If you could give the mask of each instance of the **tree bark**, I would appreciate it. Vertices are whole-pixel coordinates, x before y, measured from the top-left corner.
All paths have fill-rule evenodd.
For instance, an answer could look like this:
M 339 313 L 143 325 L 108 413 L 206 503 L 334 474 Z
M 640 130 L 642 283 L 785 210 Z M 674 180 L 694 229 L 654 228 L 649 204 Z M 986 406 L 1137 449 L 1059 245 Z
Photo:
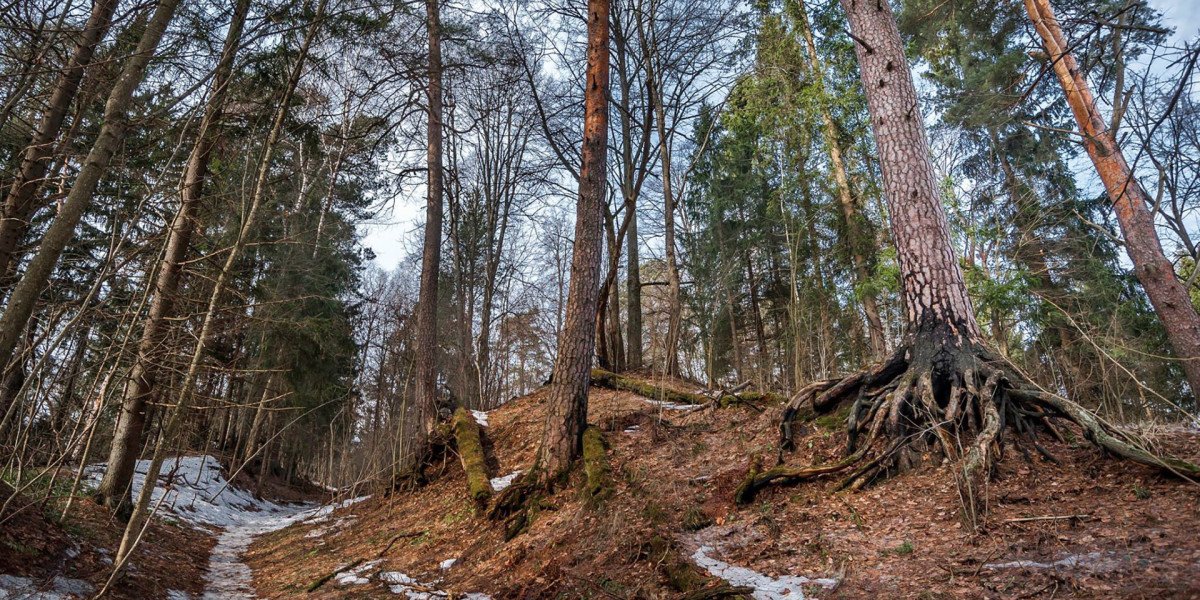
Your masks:
M 978 340 L 981 336 L 950 237 L 948 225 L 931 160 L 928 141 L 903 45 L 888 1 L 840 0 L 856 39 L 855 47 L 881 165 L 894 242 L 897 247 L 908 335 L 936 334 L 946 340 Z
M 539 457 L 543 481 L 548 484 L 567 471 L 582 451 L 582 434 L 586 424 L 588 392 L 594 347 L 602 252 L 602 208 L 605 201 L 607 137 L 608 128 L 609 38 L 608 24 L 610 8 L 608 0 L 588 0 L 588 56 L 584 108 L 584 129 L 573 255 L 565 321 L 558 348 L 549 398 L 546 421 Z
M 249 0 L 238 0 L 223 46 L 221 58 L 215 71 L 208 101 L 199 128 L 198 136 L 188 160 L 180 193 L 180 205 L 170 225 L 166 247 L 156 276 L 154 294 L 142 331 L 137 353 L 124 387 L 121 407 L 108 459 L 108 467 L 96 494 L 96 500 L 120 514 L 126 512 L 130 499 L 130 483 L 139 451 L 146 418 L 147 403 L 154 393 L 158 374 L 156 367 L 164 353 L 163 344 L 169 318 L 173 315 L 182 267 L 196 226 L 196 214 L 202 199 L 212 152 L 217 140 L 219 125 L 234 61 L 249 7 Z
M 101 130 L 58 214 L 50 226 L 27 270 L 12 292 L 7 306 L 0 320 L 0 365 L 7 365 L 12 358 L 21 333 L 33 312 L 34 306 L 67 244 L 73 239 L 75 229 L 91 201 L 100 180 L 121 143 L 125 134 L 127 113 L 133 94 L 143 79 L 146 68 L 178 6 L 180 0 L 160 0 L 140 39 L 134 54 L 128 58 L 106 102 Z
M 29 221 L 39 206 L 34 197 L 42 183 L 61 127 L 79 88 L 86 68 L 91 64 L 96 46 L 108 30 L 117 4 L 117 0 L 97 0 L 81 34 L 79 41 L 68 63 L 59 76 L 37 130 L 30 142 L 4 202 L 3 217 L 0 221 L 0 279 L 6 278 L 12 266 L 18 245 L 28 230 Z
M 441 32 L 439 0 L 426 0 L 428 39 L 427 93 L 428 109 L 427 146 L 427 201 L 419 295 L 416 311 L 416 367 L 415 398 L 421 423 L 417 435 L 422 436 L 413 447 L 422 449 L 424 439 L 434 428 L 437 418 L 436 406 L 438 349 L 437 323 L 438 283 L 441 257 L 443 209 L 443 135 L 442 128 L 443 102 L 440 36 Z
M 1183 284 L 1177 277 L 1172 264 L 1164 254 L 1150 209 L 1151 199 L 1132 173 L 1110 126 L 1101 115 L 1090 88 L 1078 66 L 1048 0 L 1024 0 L 1025 8 L 1043 43 L 1083 137 L 1083 143 L 1112 202 L 1135 273 L 1163 325 L 1175 353 L 1179 359 L 1193 394 L 1200 394 L 1200 319 Z

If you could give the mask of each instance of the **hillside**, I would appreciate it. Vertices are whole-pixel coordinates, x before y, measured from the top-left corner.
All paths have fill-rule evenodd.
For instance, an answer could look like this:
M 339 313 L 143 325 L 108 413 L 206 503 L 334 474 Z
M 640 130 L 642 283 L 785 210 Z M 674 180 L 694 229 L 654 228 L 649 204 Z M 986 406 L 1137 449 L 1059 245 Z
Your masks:
M 482 594 L 495 598 L 635 598 L 720 597 L 722 577 L 734 586 L 755 586 L 753 598 L 996 597 L 1187 597 L 1200 593 L 1200 544 L 1194 534 L 1200 503 L 1193 484 L 1166 479 L 1144 467 L 1106 458 L 1083 440 L 1047 446 L 1063 463 L 1057 465 L 1009 451 L 988 491 L 989 511 L 982 531 L 969 532 L 958 522 L 958 497 L 947 467 L 924 469 L 854 493 L 832 493 L 828 481 L 764 490 L 749 506 L 737 507 L 731 499 L 753 452 L 773 457 L 780 406 L 690 409 L 654 403 L 631 392 L 592 388 L 588 421 L 602 429 L 608 443 L 614 492 L 599 508 L 590 508 L 580 496 L 580 473 L 569 487 L 546 499 L 529 529 L 506 543 L 502 525 L 477 514 L 467 494 L 464 471 L 450 456 L 431 483 L 414 491 L 375 496 L 337 511 L 327 523 L 292 525 L 259 537 L 246 555 L 260 596 L 334 598 Z M 539 440 L 547 395 L 543 389 L 486 414 L 485 438 L 490 441 L 492 477 L 502 477 L 529 467 Z M 804 425 L 799 450 L 785 459 L 794 465 L 835 459 L 845 440 L 834 418 Z M 1196 432 L 1155 431 L 1159 441 L 1197 454 Z M 687 389 L 685 382 L 668 382 L 670 388 Z

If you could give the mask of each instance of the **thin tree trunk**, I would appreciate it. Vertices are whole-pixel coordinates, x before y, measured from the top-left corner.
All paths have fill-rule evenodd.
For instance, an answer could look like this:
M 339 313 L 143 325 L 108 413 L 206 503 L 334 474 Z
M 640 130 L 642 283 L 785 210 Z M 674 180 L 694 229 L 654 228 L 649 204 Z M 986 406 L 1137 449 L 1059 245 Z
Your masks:
M 1134 176 L 1116 140 L 1111 127 L 1102 117 L 1096 105 L 1090 88 L 1078 66 L 1048 0 L 1024 0 L 1025 7 L 1043 43 L 1083 137 L 1084 145 L 1112 202 L 1135 272 L 1162 323 L 1194 394 L 1200 390 L 1200 319 L 1183 284 L 1177 277 L 1172 264 L 1165 256 L 1150 209 L 1151 199 Z
M 645 29 L 639 29 L 643 45 L 646 49 L 647 86 L 653 99 L 659 143 L 664 202 L 664 250 L 666 259 L 668 298 L 668 329 L 666 338 L 664 372 L 671 377 L 680 375 L 679 348 L 682 326 L 681 282 L 676 251 L 675 212 L 675 199 L 672 182 L 670 142 L 666 128 L 663 83 L 661 74 L 655 67 L 657 34 L 653 29 L 648 37 Z
M 849 247 L 856 283 L 861 286 L 870 280 L 870 274 L 863 248 L 869 242 L 863 232 L 858 206 L 853 197 L 845 163 L 838 139 L 837 128 L 828 103 L 823 82 L 823 65 L 817 52 L 809 20 L 802 0 L 795 1 L 809 60 L 811 74 L 819 83 L 821 94 L 818 104 L 823 124 L 823 132 L 837 189 L 837 195 L 847 234 L 846 246 Z M 860 292 L 860 300 L 867 323 L 868 337 L 873 359 L 881 359 L 888 349 L 877 304 L 873 294 Z
M 34 306 L 66 246 L 73 238 L 76 227 L 90 203 L 100 180 L 121 143 L 125 134 L 127 113 L 134 92 L 144 77 L 146 68 L 178 6 L 180 0 L 160 0 L 140 39 L 135 53 L 127 59 L 120 75 L 107 100 L 101 130 L 58 214 L 50 226 L 27 270 L 12 292 L 7 306 L 0 320 L 0 365 L 7 365 L 12 358 L 21 333 L 33 312 Z
M 160 361 L 169 318 L 173 315 L 182 267 L 196 226 L 196 215 L 202 199 L 212 152 L 218 137 L 219 124 L 234 60 L 249 6 L 249 0 L 238 0 L 214 76 L 208 101 L 199 128 L 198 136 L 187 164 L 180 192 L 180 204 L 170 226 L 165 249 L 156 275 L 154 296 L 144 323 L 136 357 L 125 384 L 121 406 L 108 459 L 108 468 L 96 493 L 96 500 L 120 514 L 126 512 L 130 500 L 130 483 L 137 458 L 145 423 L 147 403 L 154 393 L 158 374 L 156 366 Z
M 609 54 L 609 0 L 588 0 L 588 57 L 584 107 L 584 131 L 572 263 L 565 322 L 558 347 L 547 409 L 546 423 L 539 453 L 539 461 L 545 483 L 549 484 L 569 469 L 572 463 L 582 452 L 582 434 L 586 425 L 588 392 L 594 347 L 602 252 L 602 210 L 605 199 L 608 116 Z
M 59 76 L 37 130 L 26 149 L 22 162 L 5 199 L 2 218 L 0 222 L 0 278 L 7 277 L 16 253 L 17 246 L 28 230 L 29 222 L 39 205 L 34 196 L 42 183 L 55 146 L 55 141 L 78 90 L 86 68 L 91 64 L 96 47 L 107 31 L 118 2 L 114 0 L 97 0 L 93 5 L 91 13 L 69 62 Z M 140 81 L 140 72 L 131 76 Z M 107 109 L 104 123 L 108 123 Z

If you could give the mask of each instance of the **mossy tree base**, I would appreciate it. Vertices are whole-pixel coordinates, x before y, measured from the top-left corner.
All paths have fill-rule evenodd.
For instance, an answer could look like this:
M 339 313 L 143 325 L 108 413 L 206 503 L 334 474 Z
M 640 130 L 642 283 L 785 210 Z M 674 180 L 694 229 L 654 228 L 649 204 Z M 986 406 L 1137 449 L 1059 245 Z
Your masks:
M 995 461 L 1001 456 L 1002 438 L 1028 457 L 1030 449 L 1052 458 L 1039 442 L 1041 433 L 1062 438 L 1053 421 L 1060 420 L 1079 425 L 1087 439 L 1112 454 L 1183 476 L 1200 476 L 1200 467 L 1182 460 L 1154 455 L 1138 437 L 1107 423 L 1074 402 L 1039 389 L 1009 363 L 981 343 L 934 332 L 914 335 L 884 363 L 841 379 L 815 383 L 796 395 L 786 408 L 781 425 L 781 448 L 793 449 L 792 422 L 800 415 L 829 414 L 849 404 L 846 422 L 848 438 L 845 458 L 828 464 L 800 467 L 782 465 L 763 470 L 760 459 L 753 458 L 746 478 L 734 493 L 738 503 L 750 502 L 758 490 L 768 485 L 793 483 L 833 474 L 842 476 L 838 489 L 855 489 L 918 466 L 928 456 L 956 463 L 964 510 L 975 525 L 976 481 L 992 473 Z

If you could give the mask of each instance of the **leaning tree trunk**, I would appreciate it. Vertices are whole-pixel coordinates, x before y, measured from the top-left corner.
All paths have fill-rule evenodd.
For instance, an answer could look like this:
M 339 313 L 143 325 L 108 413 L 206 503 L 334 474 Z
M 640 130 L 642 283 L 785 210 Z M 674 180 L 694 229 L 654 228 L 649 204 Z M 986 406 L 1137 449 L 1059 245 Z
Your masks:
M 582 451 L 582 434 L 586 424 L 588 392 L 594 345 L 602 249 L 602 208 L 605 201 L 609 71 L 608 24 L 610 7 L 608 0 L 588 0 L 588 58 L 585 94 L 584 132 L 572 263 L 565 322 L 558 346 L 542 442 L 538 456 L 541 482 L 549 484 L 567 471 Z
M 36 132 L 31 139 L 4 203 L 3 217 L 0 221 L 0 280 L 7 277 L 16 253 L 17 246 L 29 228 L 29 222 L 39 205 L 35 200 L 35 196 L 44 179 L 54 148 L 56 139 L 80 85 L 85 70 L 91 64 L 95 49 L 107 31 L 118 2 L 114 0 L 98 0 L 93 5 L 92 11 L 73 54 L 58 78 Z
M 75 229 L 91 201 L 101 178 L 107 170 L 110 162 L 122 142 L 127 125 L 127 113 L 133 94 L 143 79 L 146 68 L 178 6 L 180 0 L 160 0 L 141 37 L 133 55 L 128 58 L 106 102 L 101 129 L 97 139 L 86 158 L 73 186 L 62 203 L 56 217 L 45 234 L 36 254 L 22 277 L 10 295 L 8 305 L 0 319 L 0 365 L 8 364 L 24 328 L 33 312 L 34 306 L 67 244 L 73 239 Z
M 437 374 L 438 345 L 437 332 L 438 279 L 440 272 L 443 211 L 443 119 L 442 64 L 441 66 L 439 0 L 426 0 L 428 39 L 427 95 L 428 107 L 427 146 L 427 201 L 419 295 L 416 313 L 416 364 L 415 399 L 421 422 L 416 434 L 419 438 L 413 446 L 418 449 L 413 460 L 422 461 L 424 441 L 432 431 L 436 422 Z
M 164 453 L 172 444 L 182 425 L 194 392 L 201 365 L 216 329 L 220 302 L 238 261 L 255 227 L 260 209 L 266 196 L 271 164 L 289 113 L 289 108 L 311 47 L 323 21 L 328 0 L 320 0 L 313 18 L 306 31 L 287 81 L 257 165 L 257 173 L 246 213 L 220 271 L 215 278 L 187 370 L 184 374 L 182 384 L 175 395 L 176 401 L 166 417 L 145 476 L 145 482 L 134 504 L 117 553 L 113 577 L 120 571 L 133 548 L 141 537 L 154 486 L 165 458 Z
M 1024 0 L 1025 7 L 1043 43 L 1082 134 L 1084 145 L 1105 187 L 1114 208 L 1135 273 L 1163 325 L 1173 349 L 1180 360 L 1193 394 L 1200 395 L 1200 318 L 1183 283 L 1176 276 L 1172 263 L 1165 257 L 1150 209 L 1151 199 L 1134 176 L 1109 125 L 1098 110 L 1088 83 L 1078 66 L 1048 0 Z
M 136 357 L 128 375 L 108 460 L 108 467 L 94 498 L 121 515 L 126 515 L 131 501 L 130 486 L 145 424 L 147 403 L 154 393 L 157 377 L 156 366 L 161 361 L 162 347 L 169 319 L 173 314 L 182 266 L 196 225 L 196 215 L 202 196 L 212 152 L 218 138 L 218 128 L 235 57 L 249 6 L 249 0 L 238 0 L 223 46 L 221 58 L 215 71 L 208 101 L 199 128 L 198 136 L 187 164 L 180 192 L 180 204 L 169 228 L 166 246 L 156 277 L 154 295 L 144 323 Z
M 848 457 L 832 464 L 806 467 L 779 466 L 762 472 L 755 464 L 735 493 L 737 501 L 747 501 L 758 488 L 773 482 L 802 480 L 835 473 L 845 474 L 840 486 L 856 488 L 921 464 L 927 457 L 959 463 L 961 469 L 957 476 L 966 519 L 978 525 L 978 476 L 989 473 L 1000 450 L 1000 436 L 1005 430 L 1017 433 L 1010 440 L 1022 450 L 1028 445 L 1050 457 L 1037 440 L 1039 430 L 1059 435 L 1049 419 L 1060 418 L 1081 426 L 1087 439 L 1116 455 L 1191 476 L 1200 474 L 1198 466 L 1152 454 L 1141 441 L 1098 420 L 1075 403 L 1038 389 L 983 342 L 950 237 L 936 182 L 921 112 L 901 39 L 888 1 L 840 0 L 850 22 L 877 147 L 900 270 L 906 329 L 903 342 L 893 355 L 874 368 L 836 380 L 817 382 L 797 394 L 784 412 L 782 447 L 792 447 L 791 421 L 802 408 L 825 412 L 845 402 L 852 402 L 848 414 Z

